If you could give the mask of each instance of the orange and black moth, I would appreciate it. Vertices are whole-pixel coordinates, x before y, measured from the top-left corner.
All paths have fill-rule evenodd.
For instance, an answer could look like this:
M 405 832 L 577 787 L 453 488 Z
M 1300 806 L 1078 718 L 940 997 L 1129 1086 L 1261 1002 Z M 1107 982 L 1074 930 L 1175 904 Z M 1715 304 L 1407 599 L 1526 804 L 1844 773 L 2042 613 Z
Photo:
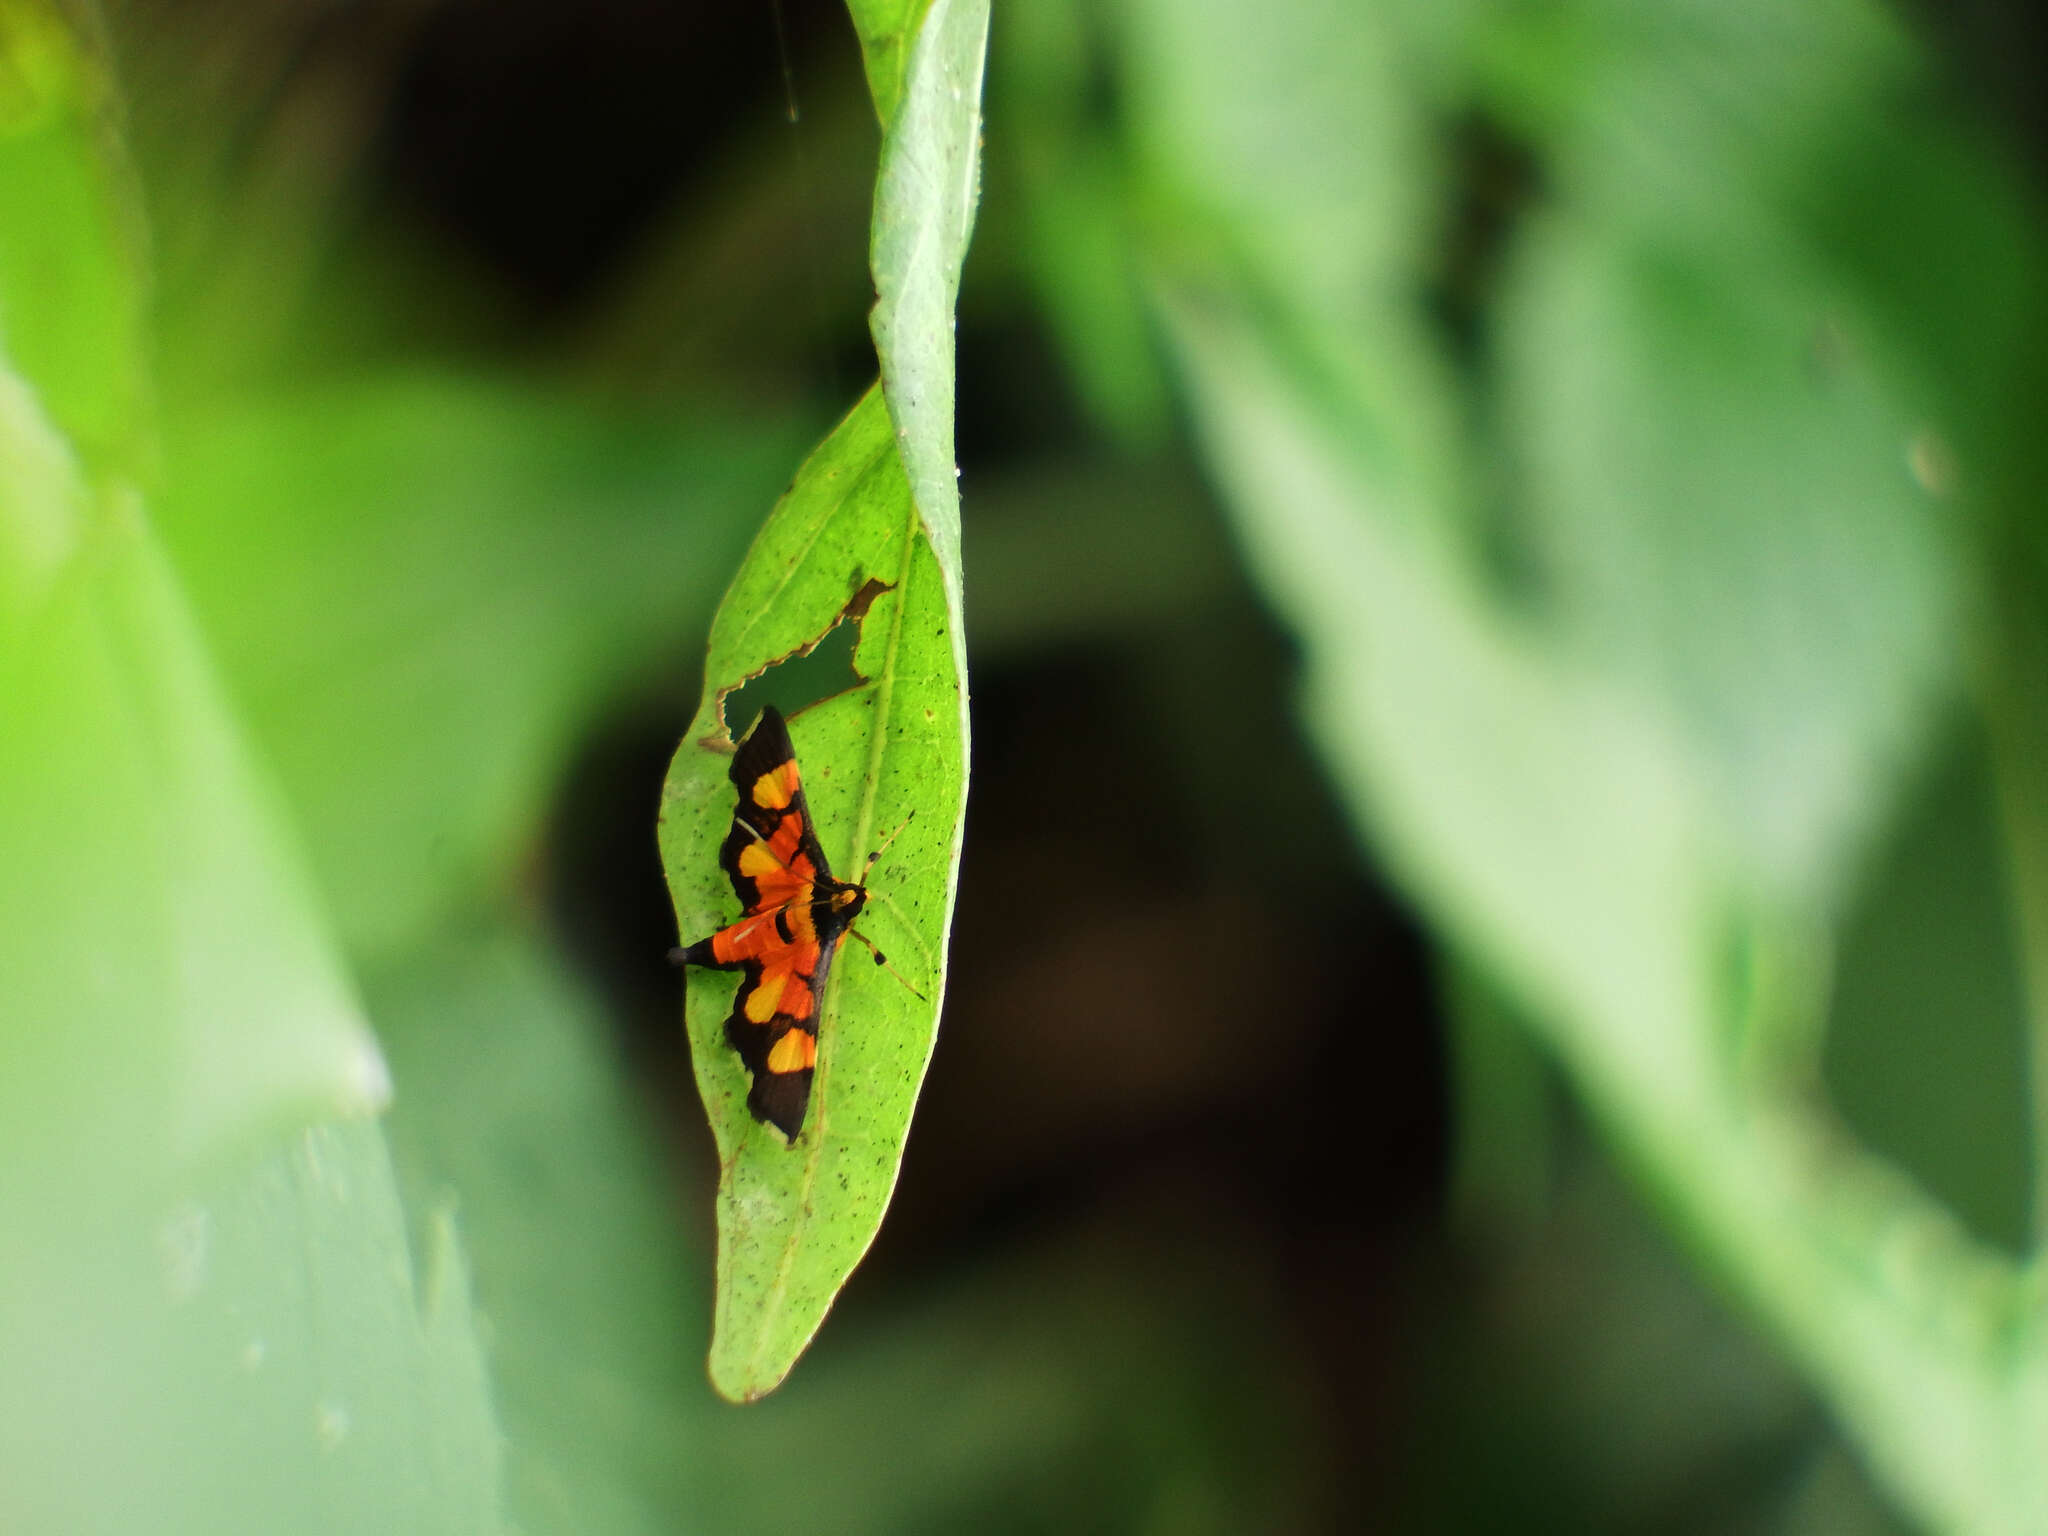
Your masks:
M 744 911 L 732 926 L 678 951 L 682 963 L 743 973 L 726 1026 L 726 1037 L 753 1076 L 747 1107 L 794 1141 L 805 1119 L 816 1061 L 820 1006 L 830 965 L 850 925 L 866 901 L 865 885 L 838 880 L 831 874 L 811 820 L 788 731 L 780 713 L 770 705 L 735 754 L 728 773 L 737 791 L 736 813 L 718 856 Z

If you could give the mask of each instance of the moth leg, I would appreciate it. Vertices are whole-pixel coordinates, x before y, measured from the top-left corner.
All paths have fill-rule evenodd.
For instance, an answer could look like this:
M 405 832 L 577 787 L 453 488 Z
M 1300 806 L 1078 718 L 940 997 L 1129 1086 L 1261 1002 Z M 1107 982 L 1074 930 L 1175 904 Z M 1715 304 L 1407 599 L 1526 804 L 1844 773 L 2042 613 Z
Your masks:
M 883 953 L 863 934 L 856 929 L 848 928 L 846 934 L 855 939 L 868 949 L 877 965 L 884 968 L 921 1001 L 928 1001 L 924 993 L 911 983 L 889 963 Z

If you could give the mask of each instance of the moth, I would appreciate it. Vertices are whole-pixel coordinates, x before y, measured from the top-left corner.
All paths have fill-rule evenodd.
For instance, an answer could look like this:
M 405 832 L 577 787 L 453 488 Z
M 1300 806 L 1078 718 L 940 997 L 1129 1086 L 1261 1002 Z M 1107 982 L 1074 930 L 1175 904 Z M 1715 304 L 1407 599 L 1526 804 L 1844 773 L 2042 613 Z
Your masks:
M 815 1069 L 820 1006 L 833 957 L 867 901 L 865 879 L 889 843 L 870 853 L 860 882 L 834 878 L 820 846 L 784 718 L 771 704 L 739 747 L 728 770 L 738 798 L 731 827 L 718 856 L 743 910 L 739 921 L 672 954 L 679 963 L 743 973 L 725 1029 L 727 1039 L 753 1076 L 747 1106 L 757 1120 L 773 1125 L 793 1142 L 804 1123 Z M 882 965 L 888 962 L 861 934 L 853 932 Z

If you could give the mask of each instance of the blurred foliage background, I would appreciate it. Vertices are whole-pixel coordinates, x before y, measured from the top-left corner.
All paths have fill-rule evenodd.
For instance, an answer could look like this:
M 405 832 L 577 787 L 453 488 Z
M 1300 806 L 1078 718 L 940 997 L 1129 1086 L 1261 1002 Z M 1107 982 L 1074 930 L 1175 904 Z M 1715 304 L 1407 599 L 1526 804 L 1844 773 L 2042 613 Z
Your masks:
M 946 1019 L 892 1216 L 808 1359 L 766 1404 L 730 1409 L 704 1384 L 714 1167 L 688 1072 L 652 818 L 723 583 L 799 459 L 873 375 L 866 250 L 877 132 L 851 27 L 836 5 L 216 0 L 51 9 L 14 0 L 0 69 L 0 917 L 1 1521 L 9 1530 L 1038 1531 L 2012 1531 L 2048 1529 L 2048 1354 L 2036 1161 L 2048 1115 L 2048 708 L 2043 33 L 2027 7 L 1594 0 L 997 0 L 981 204 L 957 330 L 975 767 Z

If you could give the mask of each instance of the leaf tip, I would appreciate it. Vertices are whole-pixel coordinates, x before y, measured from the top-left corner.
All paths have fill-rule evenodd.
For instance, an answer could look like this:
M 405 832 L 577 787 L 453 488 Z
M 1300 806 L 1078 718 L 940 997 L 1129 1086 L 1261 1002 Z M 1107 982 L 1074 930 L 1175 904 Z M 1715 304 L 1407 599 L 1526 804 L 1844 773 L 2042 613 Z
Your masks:
M 372 1037 L 365 1033 L 353 1042 L 342 1064 L 342 1109 L 345 1114 L 367 1116 L 379 1114 L 388 1107 L 393 1096 L 393 1082 L 385 1058 Z
M 737 1406 L 745 1406 L 760 1401 L 778 1388 L 787 1377 L 794 1361 L 786 1361 L 779 1370 L 762 1371 L 758 1359 L 734 1360 L 727 1350 L 721 1348 L 722 1337 L 715 1336 L 707 1363 L 707 1376 L 714 1391 L 724 1400 Z

